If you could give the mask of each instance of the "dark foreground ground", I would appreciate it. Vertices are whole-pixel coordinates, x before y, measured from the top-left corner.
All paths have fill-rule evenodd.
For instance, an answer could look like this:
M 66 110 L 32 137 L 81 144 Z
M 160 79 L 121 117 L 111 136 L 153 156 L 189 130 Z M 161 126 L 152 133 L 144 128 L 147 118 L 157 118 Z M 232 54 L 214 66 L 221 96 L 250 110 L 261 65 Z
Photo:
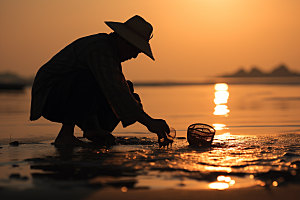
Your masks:
M 32 200 L 63 199 L 82 200 L 105 199 L 139 200 L 156 199 L 188 200 L 199 199 L 263 200 L 270 199 L 299 199 L 300 193 L 300 177 L 298 153 L 298 146 L 291 144 L 288 151 L 293 153 L 282 152 L 276 142 L 264 147 L 250 147 L 254 144 L 242 147 L 237 140 L 231 139 L 235 144 L 224 143 L 220 140 L 216 140 L 215 146 L 209 149 L 193 149 L 186 147 L 186 140 L 176 140 L 173 149 L 158 149 L 156 141 L 148 138 L 121 138 L 121 144 L 110 148 L 106 147 L 93 146 L 89 148 L 55 148 L 50 141 L 31 144 L 7 145 L 0 146 L 0 200 L 28 199 Z M 226 161 L 226 159 L 239 159 L 249 160 L 247 165 L 238 164 L 236 160 Z M 216 180 L 221 176 L 228 178 L 232 181 L 222 180 Z M 210 187 L 211 183 L 221 184 L 213 189 Z M 266 154 L 266 150 L 270 150 L 270 155 Z

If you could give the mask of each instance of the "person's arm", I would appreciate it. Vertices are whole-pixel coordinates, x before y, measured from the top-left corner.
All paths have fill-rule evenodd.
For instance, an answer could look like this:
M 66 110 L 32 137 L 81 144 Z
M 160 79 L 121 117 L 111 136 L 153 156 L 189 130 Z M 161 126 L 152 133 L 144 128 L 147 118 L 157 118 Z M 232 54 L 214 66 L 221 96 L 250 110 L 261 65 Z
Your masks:
M 156 133 L 159 138 L 165 137 L 166 133 L 170 133 L 169 127 L 165 121 L 161 119 L 154 119 L 147 115 L 133 96 L 127 84 L 124 76 L 120 68 L 120 63 L 117 58 L 113 56 L 112 52 L 108 51 L 108 52 L 102 49 L 98 49 L 98 50 L 91 52 L 87 58 L 87 62 L 99 85 L 102 90 L 115 113 L 120 119 L 124 127 L 125 127 L 134 123 L 137 121 L 146 126 L 150 132 Z
M 104 50 L 100 49 L 92 52 L 87 56 L 87 61 L 89 68 L 93 74 L 100 87 L 111 107 L 117 116 L 121 121 L 124 127 L 132 124 L 136 122 L 138 115 L 143 112 L 143 110 L 133 96 L 130 90 L 123 74 L 120 68 L 120 63 L 116 57 L 110 52 L 105 52 Z

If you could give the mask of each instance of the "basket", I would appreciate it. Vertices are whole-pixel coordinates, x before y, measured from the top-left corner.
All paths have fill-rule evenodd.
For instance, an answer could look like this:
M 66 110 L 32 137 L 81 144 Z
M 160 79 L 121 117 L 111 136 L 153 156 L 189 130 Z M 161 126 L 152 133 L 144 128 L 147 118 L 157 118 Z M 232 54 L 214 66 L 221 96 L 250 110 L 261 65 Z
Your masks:
M 187 130 L 187 139 L 190 145 L 195 146 L 210 146 L 212 142 L 216 131 L 215 130 L 212 126 L 205 124 L 200 123 L 196 123 L 190 125 Z

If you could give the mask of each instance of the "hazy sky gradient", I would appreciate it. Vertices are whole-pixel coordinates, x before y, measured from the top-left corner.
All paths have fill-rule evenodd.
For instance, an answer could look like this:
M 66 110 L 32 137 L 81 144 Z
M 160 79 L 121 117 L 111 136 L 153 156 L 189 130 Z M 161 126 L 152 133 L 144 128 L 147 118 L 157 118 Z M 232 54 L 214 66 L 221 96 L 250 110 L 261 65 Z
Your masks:
M 267 72 L 284 62 L 291 70 L 300 72 L 300 0 L 154 0 L 150 1 L 134 0 L 46 0 L 0 0 L 0 72 L 8 71 L 17 72 L 21 75 L 29 76 L 34 75 L 39 68 L 61 49 L 74 40 L 80 37 L 101 32 L 112 32 L 103 21 L 114 21 L 123 22 L 137 14 L 143 17 L 154 26 L 154 37 L 150 41 L 156 62 L 141 54 L 137 59 L 125 62 L 123 67 L 126 78 L 133 80 L 165 80 L 194 79 L 199 77 L 220 75 L 233 72 L 242 67 L 248 70 L 253 66 L 257 66 Z

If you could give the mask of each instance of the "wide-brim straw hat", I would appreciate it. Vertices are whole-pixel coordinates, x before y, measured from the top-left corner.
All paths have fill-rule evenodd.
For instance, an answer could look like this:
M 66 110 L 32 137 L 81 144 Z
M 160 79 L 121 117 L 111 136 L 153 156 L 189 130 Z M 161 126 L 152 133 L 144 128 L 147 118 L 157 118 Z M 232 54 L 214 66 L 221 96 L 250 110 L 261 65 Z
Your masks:
M 152 25 L 146 21 L 141 17 L 137 15 L 135 15 L 135 16 L 131 18 L 124 23 L 107 21 L 105 23 L 113 30 L 123 38 L 138 48 L 145 54 L 151 58 L 153 60 L 155 60 L 153 56 L 149 42 L 149 41 L 152 37 L 152 33 L 153 29 Z

